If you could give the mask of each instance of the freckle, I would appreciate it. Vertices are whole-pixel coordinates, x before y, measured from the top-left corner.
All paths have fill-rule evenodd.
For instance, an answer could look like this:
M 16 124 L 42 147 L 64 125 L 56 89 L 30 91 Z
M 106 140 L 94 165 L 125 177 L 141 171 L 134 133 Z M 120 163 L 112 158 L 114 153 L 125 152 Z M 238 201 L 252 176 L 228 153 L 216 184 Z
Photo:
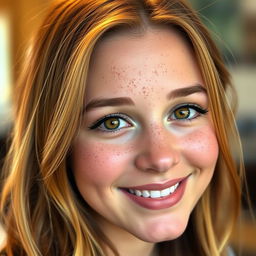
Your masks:
M 155 69 L 153 72 L 154 74 L 158 76 L 158 71 Z
M 125 149 L 122 153 L 125 154 L 132 152 L 135 152 L 133 151 L 137 148 L 132 145 L 131 145 L 126 148 Z
M 120 156 L 120 151 L 119 153 L 118 151 L 114 153 L 114 155 L 119 156 Z

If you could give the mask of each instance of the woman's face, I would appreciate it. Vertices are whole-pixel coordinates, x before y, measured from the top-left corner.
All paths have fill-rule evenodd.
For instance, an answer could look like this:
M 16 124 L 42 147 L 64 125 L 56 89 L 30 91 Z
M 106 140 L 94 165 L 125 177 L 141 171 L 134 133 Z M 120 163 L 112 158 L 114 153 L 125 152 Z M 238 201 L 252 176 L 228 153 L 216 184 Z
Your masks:
M 156 242 L 175 239 L 184 232 L 191 212 L 208 185 L 212 177 L 218 156 L 218 145 L 208 106 L 208 96 L 195 57 L 188 43 L 174 30 L 163 28 L 146 30 L 144 35 L 138 36 L 128 32 L 115 35 L 103 40 L 97 47 L 92 57 L 85 97 L 83 124 L 73 145 L 72 162 L 73 172 L 77 186 L 84 199 L 98 214 L 97 220 L 103 230 L 110 238 L 115 237 L 136 237 L 147 242 Z

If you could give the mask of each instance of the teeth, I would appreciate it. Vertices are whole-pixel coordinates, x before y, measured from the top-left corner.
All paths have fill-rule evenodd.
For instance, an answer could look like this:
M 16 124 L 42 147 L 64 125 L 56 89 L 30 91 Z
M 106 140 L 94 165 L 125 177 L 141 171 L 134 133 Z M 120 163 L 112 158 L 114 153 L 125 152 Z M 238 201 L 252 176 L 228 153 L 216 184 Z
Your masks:
M 129 192 L 133 194 L 134 194 L 134 190 L 133 189 L 129 189 Z
M 175 186 L 172 186 L 170 189 L 170 193 L 173 193 L 175 190 Z
M 142 192 L 138 190 L 135 190 L 135 193 L 137 196 L 141 196 L 142 194 Z
M 131 194 L 135 194 L 137 196 L 141 196 L 147 198 L 149 197 L 154 198 L 158 198 L 167 196 L 171 194 L 176 190 L 179 185 L 179 183 L 176 183 L 176 184 L 170 187 L 160 191 L 158 190 L 142 190 L 144 191 L 129 189 L 129 191 Z
M 150 197 L 150 195 L 149 191 L 145 190 L 142 191 L 142 196 L 146 198 Z
M 150 191 L 150 197 L 153 198 L 157 198 L 161 197 L 160 191 Z
M 170 188 L 167 188 L 161 191 L 161 196 L 163 196 L 161 197 L 166 196 L 170 194 Z

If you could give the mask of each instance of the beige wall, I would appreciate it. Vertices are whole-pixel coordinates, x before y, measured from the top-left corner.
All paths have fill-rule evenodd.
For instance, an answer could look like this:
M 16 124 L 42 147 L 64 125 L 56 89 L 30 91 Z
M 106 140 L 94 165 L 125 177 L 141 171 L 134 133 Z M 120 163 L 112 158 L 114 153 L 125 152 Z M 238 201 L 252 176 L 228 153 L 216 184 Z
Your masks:
M 251 66 L 247 65 L 245 66 L 241 65 L 231 68 L 230 70 L 233 80 L 235 86 L 237 90 L 239 102 L 238 114 L 238 118 L 243 118 L 246 116 L 254 117 L 255 120 L 256 118 L 256 64 L 255 66 Z

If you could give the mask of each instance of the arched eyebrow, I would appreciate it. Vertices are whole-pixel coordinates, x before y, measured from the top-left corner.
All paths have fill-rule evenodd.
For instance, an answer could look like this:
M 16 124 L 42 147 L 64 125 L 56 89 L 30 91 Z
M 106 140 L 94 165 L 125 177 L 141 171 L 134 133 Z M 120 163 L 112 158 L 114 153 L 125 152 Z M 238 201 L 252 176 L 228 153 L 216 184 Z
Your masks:
M 185 97 L 191 94 L 198 93 L 202 93 L 207 94 L 206 88 L 199 84 L 197 84 L 192 86 L 176 89 L 172 91 L 167 95 L 167 99 L 169 100 L 175 98 L 181 97 Z
M 87 104 L 83 110 L 83 113 L 88 111 L 94 108 L 103 107 L 115 106 L 128 105 L 135 105 L 135 104 L 131 98 L 127 97 L 118 97 L 116 98 L 97 98 L 92 100 Z M 167 95 L 167 99 L 169 100 L 175 98 L 181 97 L 185 97 L 191 94 L 198 93 L 203 93 L 207 94 L 207 92 L 205 88 L 201 85 L 198 84 L 191 86 L 177 89 L 173 90 Z
M 86 112 L 91 109 L 101 107 L 113 106 L 128 105 L 135 105 L 131 98 L 127 97 L 118 97 L 116 98 L 100 98 L 91 100 L 86 106 L 84 110 Z

